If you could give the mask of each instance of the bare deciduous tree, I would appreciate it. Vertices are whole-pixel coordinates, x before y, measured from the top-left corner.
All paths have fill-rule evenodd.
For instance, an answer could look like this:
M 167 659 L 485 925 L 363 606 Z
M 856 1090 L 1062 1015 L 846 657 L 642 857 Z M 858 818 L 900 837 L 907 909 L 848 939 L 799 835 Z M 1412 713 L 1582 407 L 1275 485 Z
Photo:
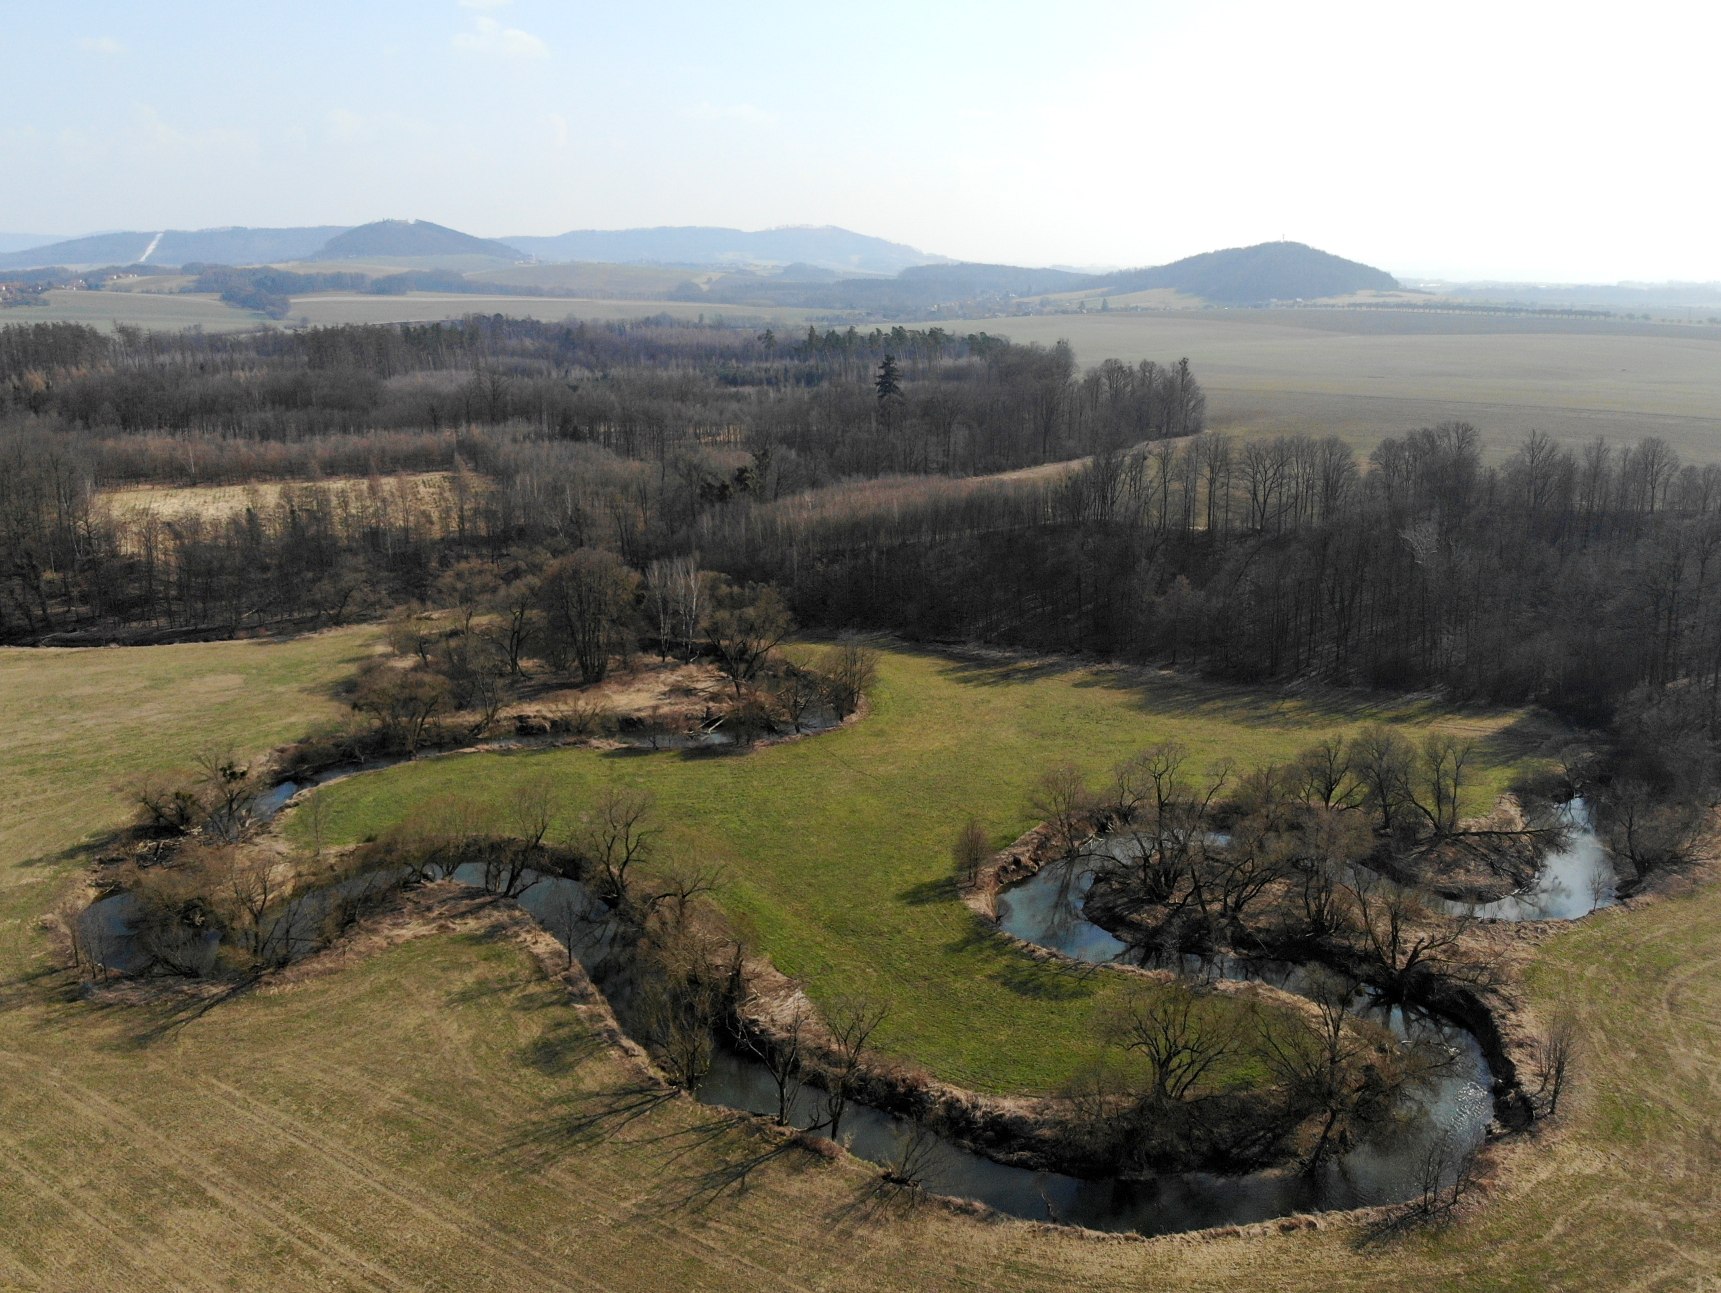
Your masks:
M 1575 1022 L 1567 1016 L 1556 1021 L 1537 1042 L 1533 1058 L 1533 1071 L 1538 1083 L 1535 1098 L 1541 1105 L 1542 1117 L 1557 1116 L 1559 1102 L 1567 1086 L 1577 1042 Z
M 754 680 L 770 654 L 792 630 L 793 622 L 779 592 L 771 586 L 743 589 L 727 586 L 719 590 L 705 625 L 706 637 L 724 674 L 729 677 L 739 701 L 744 686 Z
M 1358 1130 L 1388 1120 L 1408 1093 L 1426 1080 L 1447 1058 L 1426 1047 L 1400 1048 L 1385 1030 L 1357 1019 L 1348 1011 L 1357 983 L 1326 972 L 1314 977 L 1308 992 L 1316 1007 L 1314 1015 L 1258 1015 L 1257 1026 L 1261 1057 L 1270 1072 L 1285 1087 L 1294 1105 L 1317 1119 L 1317 1131 L 1304 1159 L 1304 1170 L 1312 1174 L 1332 1154 L 1347 1148 Z
M 203 826 L 209 835 L 226 844 L 236 844 L 250 835 L 256 826 L 254 809 L 263 789 L 262 777 L 251 765 L 242 763 L 231 752 L 209 749 L 200 753 L 196 760 L 202 788 L 201 799 L 205 806 Z
M 1037 780 L 1029 801 L 1030 812 L 1048 824 L 1054 846 L 1064 857 L 1077 855 L 1086 836 L 1093 805 L 1093 796 L 1080 769 L 1072 763 L 1065 762 L 1047 768 Z
M 657 832 L 650 824 L 654 801 L 650 792 L 634 788 L 612 785 L 605 788 L 594 808 L 586 819 L 580 842 L 581 851 L 587 863 L 596 870 L 596 886 L 600 896 L 613 905 L 621 906 L 629 895 L 629 870 L 652 853 Z
M 845 718 L 856 711 L 865 695 L 875 684 L 880 654 L 877 649 L 862 639 L 845 635 L 833 646 L 821 653 L 817 667 L 825 683 L 827 699 L 838 718 Z
M 1414 751 L 1406 739 L 1390 729 L 1377 724 L 1365 728 L 1355 737 L 1350 746 L 1352 768 L 1364 787 L 1369 805 L 1379 816 L 1382 830 L 1390 832 L 1400 820 L 1409 794 Z
M 1421 795 L 1410 794 L 1411 801 L 1427 820 L 1436 837 L 1450 835 L 1456 830 L 1465 770 L 1474 752 L 1474 742 L 1447 733 L 1430 732 L 1420 749 Z
M 1304 797 L 1316 801 L 1325 809 L 1340 809 L 1354 807 L 1363 797 L 1364 787 L 1353 774 L 1350 750 L 1342 735 L 1334 734 L 1307 748 L 1297 757 L 1296 766 L 1301 776 L 1301 789 Z
M 505 896 L 517 897 L 537 882 L 537 877 L 529 875 L 532 864 L 557 818 L 556 786 L 547 774 L 534 777 L 514 789 L 508 803 L 505 826 L 510 840 L 499 842 L 489 850 L 486 860 L 486 887 Z
M 862 997 L 844 997 L 835 1001 L 826 1012 L 827 1026 L 832 1039 L 833 1060 L 826 1094 L 824 1127 L 832 1141 L 839 1138 L 842 1119 L 855 1092 L 873 1034 L 887 1014 L 887 1006 Z
M 811 673 L 785 660 L 781 662 L 776 676 L 768 688 L 769 699 L 789 721 L 795 732 L 801 732 L 808 713 L 819 700 L 821 693 L 820 679 Z
M 976 883 L 981 867 L 991 854 L 990 842 L 984 826 L 975 817 L 971 817 L 959 828 L 952 845 L 952 860 L 959 884 L 970 887 Z
M 757 1059 L 770 1077 L 776 1092 L 775 1122 L 783 1126 L 791 1125 L 795 1108 L 805 1084 L 804 1056 L 807 1039 L 811 1030 L 811 1020 L 804 1000 L 797 997 L 788 1017 L 767 1039 L 747 1029 L 737 1029 L 734 1035 L 737 1049 Z M 761 1008 L 756 999 L 743 1014 Z
M 1236 1041 L 1236 1026 L 1205 1002 L 1202 995 L 1185 982 L 1140 986 L 1112 1020 L 1110 1030 L 1124 1048 L 1143 1056 L 1149 1068 L 1148 1102 L 1161 1107 L 1183 1101 L 1212 1068 L 1231 1051 Z

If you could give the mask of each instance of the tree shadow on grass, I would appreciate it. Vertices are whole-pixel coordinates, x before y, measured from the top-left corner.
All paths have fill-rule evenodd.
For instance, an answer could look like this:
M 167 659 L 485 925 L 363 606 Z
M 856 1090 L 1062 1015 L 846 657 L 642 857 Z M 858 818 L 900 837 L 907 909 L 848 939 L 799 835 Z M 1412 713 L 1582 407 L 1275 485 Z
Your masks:
M 874 1226 L 881 1222 L 903 1219 L 925 1203 L 925 1195 L 915 1188 L 890 1182 L 880 1172 L 855 1193 L 849 1201 L 834 1208 L 828 1214 L 830 1231 L 836 1232 Z
M 648 1214 L 662 1216 L 707 1208 L 725 1198 L 747 1192 L 759 1171 L 776 1162 L 816 1161 L 796 1140 L 766 1132 L 750 1114 L 713 1107 L 701 1109 L 706 1115 L 689 1124 L 673 1117 L 665 1128 L 656 1116 L 678 1103 L 682 1091 L 650 1083 L 637 1083 L 594 1091 L 572 1093 L 561 1100 L 557 1109 L 523 1129 L 494 1152 L 541 1166 L 583 1148 L 621 1140 L 656 1162 L 649 1169 L 661 1179 L 645 1209 Z
M 992 687 L 1019 686 L 1083 671 L 1092 667 L 1092 663 L 1073 658 L 1054 658 L 1026 660 L 975 660 L 961 659 L 949 660 L 939 672 L 943 678 L 962 685 Z
M 986 976 L 1024 998 L 1052 1001 L 1079 1001 L 1091 997 L 1097 989 L 1096 976 L 1104 967 L 1094 964 L 1056 959 L 1038 959 L 1015 947 L 1001 942 L 993 925 L 976 916 L 966 924 L 962 933 L 944 946 L 953 955 L 970 955 L 977 952 L 990 953 Z
M 563 1097 L 549 1114 L 527 1123 L 493 1152 L 498 1156 L 523 1157 L 530 1162 L 545 1163 L 581 1148 L 597 1145 L 620 1137 L 678 1098 L 678 1091 L 653 1083 L 642 1082 L 594 1091 L 575 1092 Z M 647 1144 L 657 1137 L 644 1137 Z
M 913 906 L 936 905 L 957 901 L 960 896 L 955 877 L 938 877 L 917 883 L 898 892 L 896 897 L 905 904 Z
M 58 850 L 18 861 L 12 865 L 19 869 L 50 868 L 72 863 L 87 862 L 120 844 L 129 832 L 122 829 L 103 832 Z
M 730 1196 L 745 1194 L 753 1182 L 753 1175 L 773 1163 L 806 1157 L 806 1151 L 792 1139 L 772 1138 L 761 1144 L 757 1130 L 749 1127 L 751 1120 L 743 1115 L 731 1114 L 700 1124 L 667 1154 L 661 1170 L 669 1177 L 653 1210 L 660 1213 L 700 1211 Z M 722 1143 L 750 1130 L 755 1132 L 738 1153 L 725 1156 L 716 1164 L 683 1172 L 682 1165 L 691 1155 L 703 1160 L 719 1149 Z
M 551 1027 L 545 1034 L 534 1039 L 521 1049 L 521 1060 L 541 1073 L 551 1076 L 563 1075 L 580 1067 L 586 1060 L 599 1056 L 608 1049 L 608 1043 L 581 1023 L 572 1020 Z
M 1484 766 L 1504 766 L 1536 756 L 1552 757 L 1559 754 L 1560 748 L 1570 740 L 1570 734 L 1559 727 L 1557 720 L 1551 720 L 1546 714 L 1527 710 L 1503 726 L 1476 741 L 1480 764 Z
M 69 1005 L 81 999 L 83 980 L 81 973 L 67 966 L 52 964 L 39 964 L 0 981 L 0 1011 L 7 1011 L 22 1005 L 28 1000 L 41 998 L 45 994 L 50 1000 Z
M 257 978 L 249 977 L 225 984 L 206 994 L 191 996 L 145 1008 L 137 1027 L 130 1031 L 127 1040 L 134 1049 L 144 1049 L 170 1039 L 182 1030 L 217 1008 L 246 994 L 257 982 Z M 130 1013 L 139 1008 L 130 1006 L 115 1006 Z
M 1019 996 L 1030 999 L 1057 1002 L 1074 1002 L 1091 998 L 1099 988 L 1095 978 L 1100 966 L 1034 960 L 1025 957 L 1004 959 L 989 977 Z
M 489 976 L 451 991 L 444 998 L 449 1005 L 469 1005 L 516 993 L 531 986 L 534 981 L 516 975 L 502 974 Z

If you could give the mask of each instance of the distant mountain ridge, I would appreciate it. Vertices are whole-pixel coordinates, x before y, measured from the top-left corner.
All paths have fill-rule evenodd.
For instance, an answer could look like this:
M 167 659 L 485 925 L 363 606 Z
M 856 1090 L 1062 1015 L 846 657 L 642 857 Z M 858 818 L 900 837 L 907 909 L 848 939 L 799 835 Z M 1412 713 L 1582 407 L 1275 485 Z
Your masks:
M 233 265 L 261 264 L 306 258 L 326 244 L 330 239 L 346 231 L 346 225 L 281 228 L 230 227 L 198 230 L 128 231 L 82 237 L 0 255 L 0 271 L 51 266 L 104 266 L 142 263 L 175 266 L 196 262 Z
M 573 231 L 558 236 L 484 239 L 426 220 L 388 219 L 362 225 L 111 232 L 0 254 L 0 271 L 64 266 L 79 274 L 92 267 L 215 265 L 237 267 L 368 260 L 413 270 L 463 274 L 474 283 L 506 270 L 523 290 L 556 288 L 531 282 L 530 263 L 635 266 L 659 280 L 652 290 L 676 299 L 729 304 L 858 310 L 895 316 L 959 306 L 989 308 L 1027 298 L 1077 294 L 1103 299 L 1151 289 L 1169 289 L 1209 304 L 1241 306 L 1327 298 L 1400 288 L 1387 272 L 1295 242 L 1282 241 L 1204 253 L 1160 266 L 1100 273 L 955 261 L 835 226 L 779 228 L 752 232 L 709 226 Z M 728 270 L 715 279 L 663 280 L 683 268 Z
M 784 265 L 799 264 L 851 273 L 891 275 L 914 266 L 948 262 L 946 257 L 926 254 L 912 247 L 833 226 L 788 227 L 756 231 L 704 226 L 669 226 L 616 230 L 577 230 L 550 237 L 518 236 L 501 240 L 544 261 L 569 261 L 707 266 L 751 264 Z

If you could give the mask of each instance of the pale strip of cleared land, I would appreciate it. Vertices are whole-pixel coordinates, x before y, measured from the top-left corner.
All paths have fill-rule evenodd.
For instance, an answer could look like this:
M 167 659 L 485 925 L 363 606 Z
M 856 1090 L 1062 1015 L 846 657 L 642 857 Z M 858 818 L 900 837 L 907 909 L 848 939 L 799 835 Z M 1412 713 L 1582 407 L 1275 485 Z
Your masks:
M 373 488 L 386 488 L 397 496 L 402 489 L 410 490 L 416 502 L 425 506 L 453 505 L 451 472 L 395 473 L 378 477 L 335 478 L 312 481 L 258 481 L 233 485 L 176 486 L 141 486 L 101 490 L 99 497 L 120 517 L 133 520 L 149 512 L 165 519 L 190 514 L 217 521 L 242 514 L 247 510 L 274 508 L 285 496 L 306 490 L 330 493 L 337 498 L 363 499 Z M 485 481 L 473 480 L 472 489 L 487 488 Z

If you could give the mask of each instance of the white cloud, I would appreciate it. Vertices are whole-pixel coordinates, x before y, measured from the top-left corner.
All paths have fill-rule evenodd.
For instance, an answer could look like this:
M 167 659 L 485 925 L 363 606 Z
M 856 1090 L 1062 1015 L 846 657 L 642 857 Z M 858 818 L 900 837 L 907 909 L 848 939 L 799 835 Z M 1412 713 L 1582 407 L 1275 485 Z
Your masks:
M 485 16 L 474 17 L 472 30 L 455 34 L 452 41 L 454 48 L 463 52 L 504 57 L 537 59 L 547 57 L 549 53 L 548 45 L 538 37 L 520 29 L 504 26 L 495 19 Z
M 502 7 L 512 2 L 510 0 L 457 0 L 461 8 L 476 10 L 487 10 Z
M 111 37 L 103 36 L 101 37 L 82 37 L 77 42 L 77 46 L 81 52 L 110 56 L 118 55 L 124 51 L 124 46 L 117 40 Z

